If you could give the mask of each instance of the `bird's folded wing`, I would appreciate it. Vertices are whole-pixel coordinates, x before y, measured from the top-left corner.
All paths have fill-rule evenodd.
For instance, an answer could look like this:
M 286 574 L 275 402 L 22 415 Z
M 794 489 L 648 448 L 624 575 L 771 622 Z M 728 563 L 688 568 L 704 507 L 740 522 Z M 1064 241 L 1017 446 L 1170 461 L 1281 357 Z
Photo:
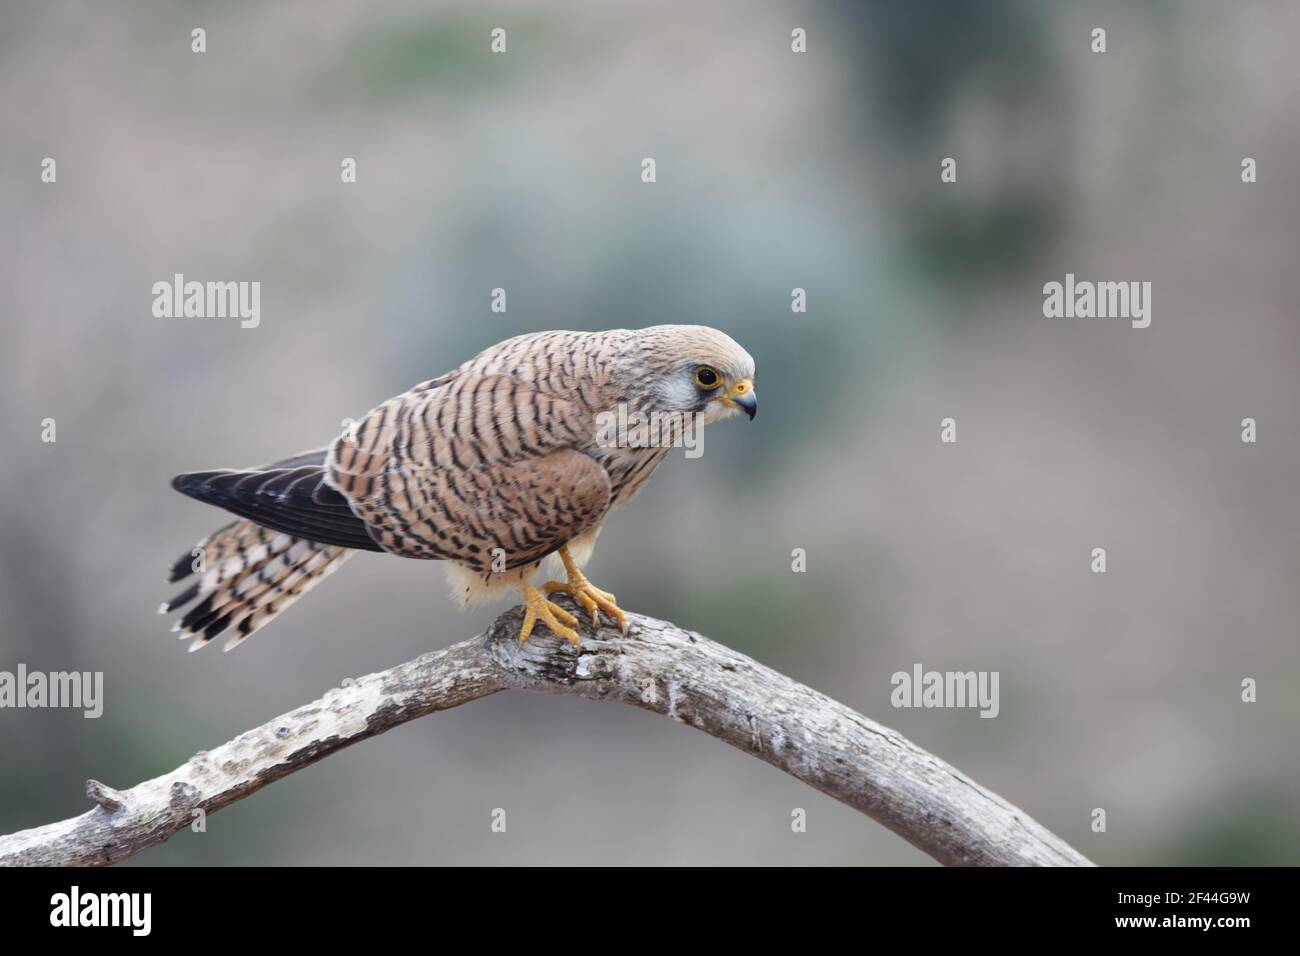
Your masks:
M 347 499 L 325 480 L 325 448 L 257 468 L 240 470 L 224 469 L 180 474 L 171 481 L 174 489 L 199 500 L 215 505 L 267 528 L 320 543 L 365 550 L 381 551 L 365 522 L 354 513 Z
M 459 377 L 435 389 L 419 388 L 382 404 L 332 445 L 325 465 L 330 483 L 345 497 L 385 551 L 410 557 L 450 559 L 484 572 L 507 570 L 534 563 L 601 521 L 609 506 L 610 488 L 607 472 L 594 460 L 573 447 L 588 442 L 594 426 L 590 411 L 507 374 L 472 374 Z

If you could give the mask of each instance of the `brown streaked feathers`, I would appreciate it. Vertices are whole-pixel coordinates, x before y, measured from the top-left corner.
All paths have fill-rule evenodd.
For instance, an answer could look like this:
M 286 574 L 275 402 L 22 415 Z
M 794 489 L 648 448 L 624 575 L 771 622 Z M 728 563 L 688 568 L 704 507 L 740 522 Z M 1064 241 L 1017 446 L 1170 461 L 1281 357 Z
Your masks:
M 726 335 L 702 326 L 662 326 L 641 330 L 533 333 L 500 342 L 454 370 L 382 403 L 326 447 L 258 468 L 187 473 L 173 479 L 175 489 L 240 516 L 195 547 L 201 558 L 186 554 L 173 566 L 170 581 L 195 577 L 189 587 L 159 609 L 164 613 L 192 604 L 174 630 L 196 639 L 191 651 L 229 630 L 228 650 L 283 611 L 359 549 L 446 561 L 455 597 L 462 602 L 488 598 L 533 579 L 543 558 L 570 544 L 581 565 L 608 513 L 634 497 L 669 451 L 665 448 L 606 447 L 596 443 L 597 416 L 624 403 L 631 409 L 691 412 L 711 421 L 735 413 L 689 384 L 691 370 L 704 363 L 737 380 L 752 381 L 754 360 Z

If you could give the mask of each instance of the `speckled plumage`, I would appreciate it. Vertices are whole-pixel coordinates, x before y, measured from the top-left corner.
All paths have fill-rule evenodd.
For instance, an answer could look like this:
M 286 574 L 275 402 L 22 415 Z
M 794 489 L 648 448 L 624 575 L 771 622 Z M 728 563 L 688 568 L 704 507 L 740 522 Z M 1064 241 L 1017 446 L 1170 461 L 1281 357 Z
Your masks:
M 228 628 L 235 630 L 228 647 L 251 635 L 359 549 L 446 561 L 453 595 L 461 604 L 489 599 L 510 588 L 525 588 L 547 556 L 560 551 L 582 567 L 608 514 L 635 497 L 670 450 L 665 447 L 628 447 L 599 440 L 600 415 L 618 410 L 690 414 L 702 425 L 745 409 L 753 417 L 753 359 L 725 334 L 703 326 L 660 326 L 639 330 L 533 332 L 501 342 L 456 368 L 379 405 L 326 447 L 257 469 L 189 473 L 173 480 L 175 488 L 243 517 L 199 544 L 207 566 L 194 585 L 163 607 L 163 612 L 198 600 L 177 626 L 183 636 L 198 635 L 194 650 Z M 702 388 L 695 377 L 703 366 L 714 369 L 723 379 L 715 389 Z M 189 576 L 193 559 L 187 554 L 173 567 L 172 581 Z

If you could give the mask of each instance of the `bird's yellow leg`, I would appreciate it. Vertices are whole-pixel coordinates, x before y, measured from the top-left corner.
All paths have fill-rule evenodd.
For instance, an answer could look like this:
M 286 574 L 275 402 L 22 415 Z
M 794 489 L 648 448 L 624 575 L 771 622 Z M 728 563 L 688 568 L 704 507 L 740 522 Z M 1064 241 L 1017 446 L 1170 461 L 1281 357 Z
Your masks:
M 593 627 L 597 626 L 599 611 L 603 611 L 617 622 L 623 634 L 627 635 L 628 625 L 626 614 L 616 605 L 616 596 L 593 586 L 576 566 L 566 546 L 560 548 L 559 554 L 567 572 L 568 582 L 548 581 L 543 584 L 543 590 L 547 593 L 560 592 L 567 593 L 580 603 L 591 615 Z
M 519 637 L 521 645 L 528 639 L 536 622 L 540 620 L 557 636 L 568 640 L 575 646 L 580 645 L 580 636 L 574 627 L 577 623 L 577 618 L 563 608 L 549 601 L 541 591 L 530 585 L 521 586 L 525 610 L 525 614 Z

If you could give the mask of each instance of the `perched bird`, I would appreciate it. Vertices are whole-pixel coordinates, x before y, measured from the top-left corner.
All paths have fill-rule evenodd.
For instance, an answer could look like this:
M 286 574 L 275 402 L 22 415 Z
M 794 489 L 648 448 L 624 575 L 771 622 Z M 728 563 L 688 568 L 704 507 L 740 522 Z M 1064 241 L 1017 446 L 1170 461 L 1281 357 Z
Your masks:
M 577 618 L 546 597 L 555 592 L 570 594 L 597 622 L 602 610 L 627 632 L 626 617 L 613 596 L 591 584 L 582 572 L 607 516 L 638 493 L 673 446 L 699 426 L 743 412 L 755 417 L 754 359 L 729 336 L 705 326 L 667 325 L 638 330 L 550 331 L 516 336 L 487 349 L 458 368 L 382 403 L 327 446 L 258 468 L 185 473 L 172 479 L 174 489 L 241 517 L 203 540 L 171 568 L 169 582 L 196 576 L 188 588 L 160 607 L 160 614 L 193 604 L 173 629 L 195 639 L 192 652 L 229 629 L 228 650 L 262 627 L 360 550 L 445 561 L 453 596 L 463 607 L 519 589 L 526 610 L 519 641 L 524 642 L 540 620 L 555 634 L 578 645 Z M 556 554 L 568 580 L 532 585 L 543 558 Z M 656 422 L 657 428 L 625 428 L 628 423 Z

